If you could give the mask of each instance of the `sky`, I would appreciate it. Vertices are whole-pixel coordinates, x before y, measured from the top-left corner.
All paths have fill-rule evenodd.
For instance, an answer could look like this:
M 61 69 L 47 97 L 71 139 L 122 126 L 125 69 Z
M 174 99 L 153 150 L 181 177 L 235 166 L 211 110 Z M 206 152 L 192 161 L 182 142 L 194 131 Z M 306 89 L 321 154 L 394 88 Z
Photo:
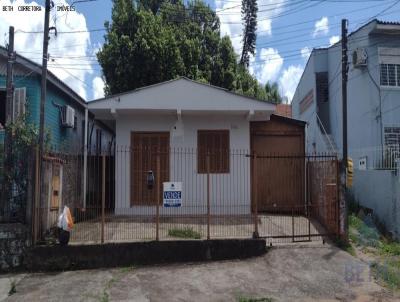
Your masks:
M 276 82 L 282 95 L 287 97 L 290 103 L 309 56 L 313 48 L 326 47 L 339 41 L 341 19 L 345 18 L 349 20 L 349 33 L 374 18 L 387 21 L 400 21 L 400 0 L 258 0 L 258 21 L 256 54 L 251 59 L 249 70 L 261 83 Z M 104 42 L 104 22 L 111 20 L 112 0 L 97 0 L 74 3 L 75 11 L 65 12 L 53 9 L 51 13 L 50 26 L 57 27 L 58 35 L 51 34 L 49 45 L 50 59 L 48 63 L 49 69 L 87 101 L 102 97 L 104 85 L 100 66 L 95 55 Z M 8 39 L 8 27 L 12 25 L 15 29 L 15 48 L 17 53 L 41 64 L 41 56 L 43 39 L 44 9 L 44 0 L 0 0 L 0 45 L 6 46 Z M 241 0 L 206 0 L 210 7 L 217 12 L 221 22 L 221 35 L 230 35 L 236 54 L 240 53 L 242 41 L 242 29 L 240 10 Z M 42 11 L 18 11 L 18 7 L 26 5 L 42 6 Z M 54 0 L 56 6 L 71 5 L 74 0 Z M 4 11 L 3 6 L 13 6 L 13 12 Z

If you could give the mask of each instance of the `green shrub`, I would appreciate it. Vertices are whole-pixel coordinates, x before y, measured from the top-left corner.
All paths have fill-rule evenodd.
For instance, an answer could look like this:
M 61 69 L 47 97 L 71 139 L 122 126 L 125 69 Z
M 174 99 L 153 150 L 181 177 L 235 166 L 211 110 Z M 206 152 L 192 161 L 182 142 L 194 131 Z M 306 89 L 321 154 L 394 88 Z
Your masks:
M 172 237 L 183 238 L 199 239 L 201 238 L 201 234 L 200 233 L 195 231 L 191 228 L 177 229 L 179 228 L 174 228 L 169 230 L 168 231 L 168 235 Z
M 239 297 L 238 301 L 241 302 L 273 302 L 273 299 L 271 298 L 253 298 L 243 297 Z

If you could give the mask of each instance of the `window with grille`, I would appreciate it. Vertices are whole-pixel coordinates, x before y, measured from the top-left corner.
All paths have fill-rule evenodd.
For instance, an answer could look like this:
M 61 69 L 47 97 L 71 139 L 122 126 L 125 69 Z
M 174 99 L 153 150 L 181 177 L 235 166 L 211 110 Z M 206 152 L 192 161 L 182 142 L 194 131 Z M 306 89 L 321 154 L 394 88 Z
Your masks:
M 380 64 L 380 86 L 396 87 L 400 87 L 400 64 Z
M 400 148 L 400 127 L 385 127 L 384 132 L 385 141 L 385 145 L 389 147 L 393 147 Z
M 230 164 L 229 155 L 229 130 L 198 130 L 198 155 L 197 159 L 198 165 L 198 173 L 207 173 L 208 167 L 209 169 L 209 173 L 229 173 Z M 207 165 L 207 157 L 209 157 L 209 168 Z

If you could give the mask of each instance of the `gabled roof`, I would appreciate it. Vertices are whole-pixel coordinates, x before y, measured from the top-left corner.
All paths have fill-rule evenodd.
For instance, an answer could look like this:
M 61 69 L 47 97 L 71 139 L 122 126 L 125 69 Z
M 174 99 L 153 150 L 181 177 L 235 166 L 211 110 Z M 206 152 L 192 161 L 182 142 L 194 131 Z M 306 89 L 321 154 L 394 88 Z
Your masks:
M 226 89 L 194 81 L 184 77 L 179 78 L 119 94 L 110 96 L 104 98 L 89 102 L 87 107 L 93 112 L 103 110 L 103 113 L 110 109 L 114 111 L 145 110 L 155 110 L 167 112 L 180 111 L 190 112 L 193 111 L 199 112 L 218 111 L 234 112 L 232 111 L 251 112 L 268 112 L 272 113 L 275 109 L 276 105 L 274 103 L 262 101 L 249 97 L 234 93 Z
M 48 81 L 69 96 L 73 100 L 81 106 L 86 107 L 86 101 L 50 71 L 47 71 L 47 77 Z M 25 57 L 20 55 L 17 52 L 16 59 L 16 64 L 19 64 L 29 69 L 33 72 L 41 76 L 42 69 L 41 65 Z M 0 45 L 0 56 L 7 58 L 8 56 L 8 52 L 6 48 Z
M 101 101 L 118 97 L 125 95 L 130 94 L 147 89 L 150 89 L 158 86 L 163 85 L 181 80 L 184 80 L 208 87 L 217 89 L 233 95 L 240 96 L 252 101 L 256 101 L 258 102 L 275 104 L 274 102 L 268 101 L 260 100 L 256 98 L 236 93 L 225 88 L 193 80 L 188 78 L 184 76 L 179 76 L 177 78 L 162 82 L 151 85 L 146 86 L 132 90 L 108 96 L 90 101 L 88 102 L 91 103 Z
M 302 121 L 302 120 L 295 119 L 288 117 L 275 114 L 273 114 L 270 116 L 270 120 L 274 121 L 280 121 L 291 124 L 303 127 L 308 123 L 306 121 Z

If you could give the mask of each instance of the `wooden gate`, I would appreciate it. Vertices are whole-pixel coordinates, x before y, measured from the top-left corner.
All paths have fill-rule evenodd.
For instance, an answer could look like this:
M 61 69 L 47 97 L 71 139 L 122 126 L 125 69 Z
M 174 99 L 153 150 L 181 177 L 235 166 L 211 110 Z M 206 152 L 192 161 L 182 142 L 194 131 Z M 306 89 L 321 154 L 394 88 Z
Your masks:
M 272 115 L 270 121 L 264 122 L 252 122 L 250 127 L 251 137 L 251 152 L 256 155 L 258 159 L 255 171 L 252 171 L 252 178 L 256 177 L 257 181 L 252 180 L 252 202 L 254 210 L 254 202 L 257 201 L 258 211 L 262 212 L 272 210 L 278 210 L 282 212 L 290 211 L 293 206 L 304 205 L 305 192 L 304 187 L 305 183 L 304 138 L 304 122 L 299 121 L 283 117 Z

